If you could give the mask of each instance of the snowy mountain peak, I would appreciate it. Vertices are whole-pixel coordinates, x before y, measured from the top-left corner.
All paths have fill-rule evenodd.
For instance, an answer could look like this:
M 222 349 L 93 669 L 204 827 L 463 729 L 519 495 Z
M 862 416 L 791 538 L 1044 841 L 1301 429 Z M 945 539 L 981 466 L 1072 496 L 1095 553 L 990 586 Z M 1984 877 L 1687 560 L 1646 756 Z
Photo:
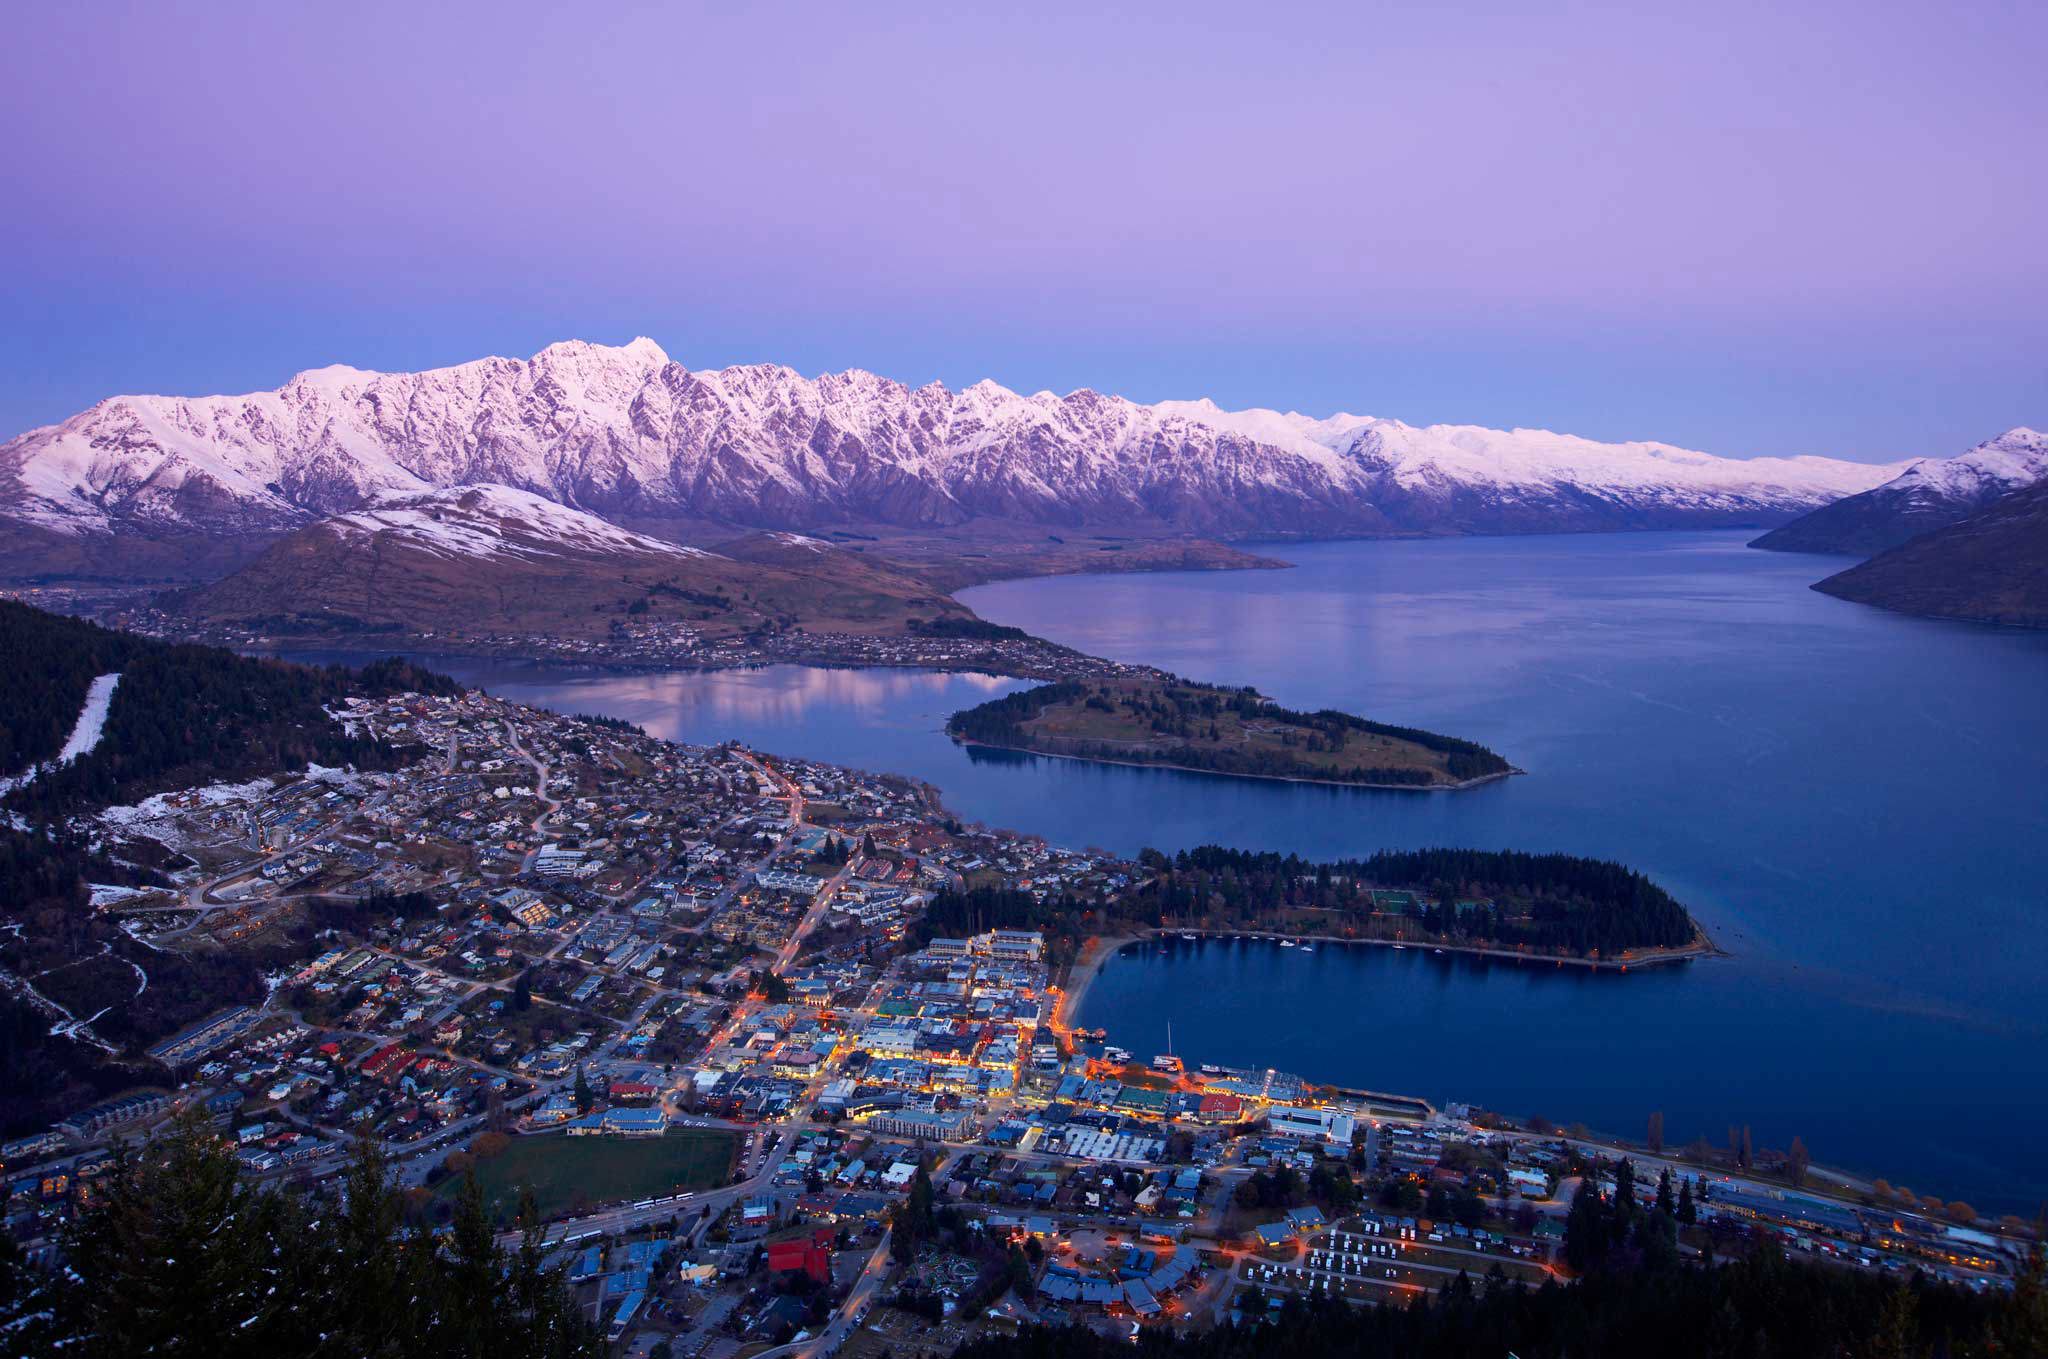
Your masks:
M 934 382 L 915 389 L 859 368 L 812 378 L 770 363 L 689 371 L 644 337 L 619 346 L 564 340 L 525 360 L 494 358 L 414 373 L 381 373 L 341 366 L 302 372 L 278 390 L 233 397 L 119 397 L 0 446 L 0 515 L 66 534 L 276 533 L 333 513 L 385 507 L 384 497 L 487 484 L 511 486 L 603 519 L 680 518 L 798 532 L 836 523 L 938 528 L 981 517 L 1046 524 L 1212 534 L 1549 531 L 1754 521 L 1797 513 L 1885 481 L 1902 470 L 1815 458 L 1733 460 L 1652 443 L 1606 443 L 1556 433 L 1222 408 L 1206 399 L 1145 405 L 1089 389 L 1025 396 L 987 379 L 955 392 Z
M 1874 555 L 1961 520 L 2006 496 L 2048 481 L 2048 436 L 2027 427 L 2017 427 L 1951 458 L 1922 458 L 1906 466 L 1897 477 L 1867 491 L 1826 505 L 1757 539 L 1753 545 L 1769 549 Z
M 1903 494 L 1967 495 L 1988 488 L 2010 490 L 2030 485 L 2048 476 L 2048 435 L 2026 427 L 2016 427 L 1952 458 L 1919 460 L 1907 468 L 1894 485 Z

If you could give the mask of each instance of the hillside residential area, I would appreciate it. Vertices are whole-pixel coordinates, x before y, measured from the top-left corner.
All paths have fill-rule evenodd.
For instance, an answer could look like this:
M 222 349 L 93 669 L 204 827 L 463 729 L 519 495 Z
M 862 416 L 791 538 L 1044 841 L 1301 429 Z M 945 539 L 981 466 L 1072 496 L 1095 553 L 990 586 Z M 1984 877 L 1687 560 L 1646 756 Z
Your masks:
M 251 1180 L 329 1195 L 357 1149 L 373 1143 L 431 1221 L 473 1176 L 501 1230 L 522 1187 L 532 1189 L 547 1252 L 591 1322 L 630 1355 L 933 1354 L 1024 1323 L 1077 1323 L 1112 1337 L 1203 1327 L 1305 1294 L 1367 1301 L 1568 1278 L 1587 1266 L 1573 1227 L 1592 1185 L 1697 1260 L 1743 1254 L 1764 1241 L 1846 1270 L 1925 1275 L 1983 1291 L 2010 1288 L 2025 1255 L 2018 1237 L 1837 1183 L 1802 1187 L 1808 1167 L 1750 1153 L 1621 1145 L 1398 1094 L 1336 1089 L 1278 1069 L 1223 1069 L 1190 1054 L 1129 1054 L 1065 1022 L 1107 944 L 1088 925 L 1152 875 L 1145 864 L 959 824 L 921 784 L 742 749 L 675 746 L 618 723 L 571 718 L 463 692 L 350 698 L 330 711 L 346 731 L 412 752 L 392 773 L 331 770 L 191 788 L 96 814 L 98 835 L 161 847 L 166 885 L 93 888 L 93 907 L 152 955 L 185 952 L 262 958 L 261 995 L 214 1011 L 148 1047 L 149 1078 L 6 1143 L 7 1230 L 33 1256 L 50 1252 L 122 1151 L 173 1126 L 216 1129 Z M 1062 934 L 970 918 L 977 902 L 1064 903 Z M 86 1043 L 99 1016 L 70 1014 L 34 978 L 8 973 L 7 990 Z

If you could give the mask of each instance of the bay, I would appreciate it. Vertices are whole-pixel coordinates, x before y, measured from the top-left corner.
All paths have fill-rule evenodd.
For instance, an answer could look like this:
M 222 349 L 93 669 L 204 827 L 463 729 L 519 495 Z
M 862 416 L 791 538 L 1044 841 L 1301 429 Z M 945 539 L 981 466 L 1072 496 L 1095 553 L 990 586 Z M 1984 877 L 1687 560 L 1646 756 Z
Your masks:
M 1274 549 L 1294 570 L 1054 578 L 996 583 L 961 596 L 982 615 L 1097 654 L 1260 689 L 1293 707 L 1331 706 L 1486 742 L 1528 774 L 1455 794 L 1338 789 L 962 750 L 942 735 L 945 714 L 1019 686 L 994 677 L 782 667 L 705 674 L 577 675 L 535 667 L 441 660 L 445 669 L 511 699 L 630 718 L 658 734 L 702 743 L 734 736 L 761 747 L 930 780 L 962 817 L 1121 852 L 1213 842 L 1328 857 L 1431 844 L 1566 850 L 1628 861 L 1684 899 L 1730 957 L 1623 976 L 1363 948 L 1298 951 L 1212 944 L 1131 951 L 1103 967 L 1079 1016 L 1138 1052 L 1162 1050 L 1167 1022 L 1189 1060 L 1278 1067 L 1319 1079 L 1482 1104 L 1633 1135 L 1660 1109 L 1672 1144 L 1750 1124 L 1760 1146 L 1802 1136 L 1816 1157 L 1990 1208 L 2032 1212 L 2048 1192 L 2037 1148 L 2048 1109 L 2048 928 L 2048 635 L 1899 617 L 1829 599 L 1806 588 L 1840 562 L 1747 550 L 1742 532 L 1290 545 Z

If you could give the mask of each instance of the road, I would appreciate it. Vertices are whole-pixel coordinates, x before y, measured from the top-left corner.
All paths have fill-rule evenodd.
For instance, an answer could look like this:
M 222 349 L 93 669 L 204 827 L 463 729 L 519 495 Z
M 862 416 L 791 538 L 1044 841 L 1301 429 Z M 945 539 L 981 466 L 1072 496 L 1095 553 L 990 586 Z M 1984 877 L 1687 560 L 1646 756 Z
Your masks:
M 544 808 L 530 823 L 530 829 L 536 833 L 540 833 L 546 820 L 558 810 L 562 804 L 548 795 L 547 786 L 551 771 L 549 764 L 526 750 L 520 742 L 517 730 L 509 721 L 503 725 L 510 748 L 533 768 L 535 775 L 535 796 Z

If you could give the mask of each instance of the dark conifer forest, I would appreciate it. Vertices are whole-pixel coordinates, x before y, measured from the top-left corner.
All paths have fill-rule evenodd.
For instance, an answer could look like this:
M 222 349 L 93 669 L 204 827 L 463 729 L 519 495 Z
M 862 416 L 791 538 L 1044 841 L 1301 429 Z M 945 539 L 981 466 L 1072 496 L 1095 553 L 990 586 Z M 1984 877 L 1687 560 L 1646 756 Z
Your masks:
M 119 672 L 101 741 L 93 750 L 60 767 L 47 768 L 3 799 L 7 808 L 40 818 L 130 801 L 166 787 L 302 770 L 309 764 L 391 767 L 394 753 L 374 741 L 349 735 L 324 712 L 325 705 L 354 694 L 455 693 L 454 682 L 393 658 L 354 671 L 339 666 L 318 668 L 243 656 L 220 648 L 159 642 L 0 600 L 0 776 L 18 774 L 58 753 L 78 716 L 94 676 Z

